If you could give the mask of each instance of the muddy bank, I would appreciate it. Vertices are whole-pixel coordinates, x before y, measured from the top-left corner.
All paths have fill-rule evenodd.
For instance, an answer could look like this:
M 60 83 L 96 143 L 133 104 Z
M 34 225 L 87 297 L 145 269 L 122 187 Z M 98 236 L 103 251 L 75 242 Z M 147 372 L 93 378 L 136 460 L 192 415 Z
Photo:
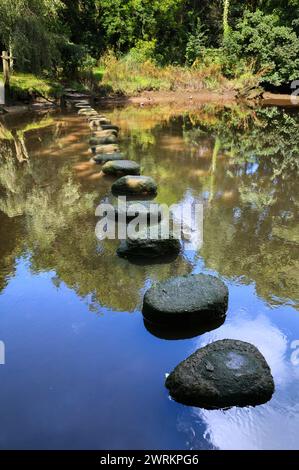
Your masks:
M 159 105 L 172 105 L 179 109 L 191 109 L 202 105 L 205 103 L 212 103 L 220 105 L 232 104 L 241 101 L 237 99 L 235 90 L 224 91 L 223 93 L 204 90 L 198 92 L 178 91 L 162 92 L 164 91 L 145 91 L 136 96 L 129 97 L 129 96 L 106 97 L 98 98 L 97 100 L 99 104 L 109 105 L 124 105 L 133 104 L 141 107 Z M 268 92 L 265 92 L 262 97 L 261 104 L 280 106 L 299 106 L 299 96 L 297 97 L 286 94 L 276 94 Z M 245 98 L 244 102 L 248 102 Z
M 268 92 L 263 93 L 263 104 L 269 105 L 282 106 L 291 106 L 289 107 L 299 106 L 299 96 L 295 96 L 287 94 L 276 94 Z

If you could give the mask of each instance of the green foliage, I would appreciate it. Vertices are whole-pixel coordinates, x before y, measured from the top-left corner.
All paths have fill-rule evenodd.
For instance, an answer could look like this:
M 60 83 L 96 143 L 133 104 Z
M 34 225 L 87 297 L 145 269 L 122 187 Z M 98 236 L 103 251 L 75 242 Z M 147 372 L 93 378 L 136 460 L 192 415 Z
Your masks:
M 134 63 L 135 62 L 141 63 L 145 62 L 149 60 L 154 60 L 156 44 L 156 40 L 146 41 L 142 40 L 138 40 L 135 47 L 134 47 L 130 50 L 128 58 L 129 60 L 132 59 Z
M 207 43 L 206 31 L 199 18 L 196 26 L 195 32 L 188 35 L 188 41 L 186 47 L 186 51 L 185 55 L 187 65 L 191 65 L 195 62 L 197 58 L 201 57 L 203 55 L 204 49 Z
M 58 0 L 51 1 L 47 0 L 12 0 L 8 2 L 7 0 L 0 0 L 0 40 L 5 48 L 13 54 L 16 59 L 16 66 L 20 71 L 35 73 L 40 73 L 45 69 L 51 70 L 57 59 L 58 52 L 56 46 L 58 30 L 58 12 L 62 7 L 62 3 Z
M 299 40 L 294 31 L 290 28 L 279 24 L 279 18 L 275 15 L 264 15 L 262 11 L 258 10 L 254 13 L 246 12 L 243 19 L 238 22 L 235 30 L 231 32 L 225 41 L 225 48 L 230 68 L 230 73 L 233 74 L 235 66 L 243 60 L 254 63 L 254 70 L 256 73 L 262 70 L 265 72 L 262 77 L 261 81 L 270 83 L 274 85 L 279 85 L 289 82 L 298 78 L 299 68 Z
M 95 64 L 109 49 L 113 50 L 119 59 L 138 64 L 149 61 L 161 66 L 194 66 L 198 69 L 205 67 L 221 67 L 221 71 L 229 78 L 239 78 L 250 70 L 255 74 L 264 72 L 262 81 L 277 85 L 288 83 L 294 79 L 298 79 L 299 69 L 299 0 L 200 0 L 109 0 L 0 0 L 0 45 L 5 49 L 11 51 L 16 58 L 15 67 L 18 71 L 63 78 L 89 75 Z M 211 87 L 216 81 L 212 74 L 208 81 Z

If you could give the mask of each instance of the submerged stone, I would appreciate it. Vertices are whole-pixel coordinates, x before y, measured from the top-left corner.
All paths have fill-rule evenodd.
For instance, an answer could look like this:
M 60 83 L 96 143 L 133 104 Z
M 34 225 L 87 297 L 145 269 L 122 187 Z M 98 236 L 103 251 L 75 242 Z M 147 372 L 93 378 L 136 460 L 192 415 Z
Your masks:
M 145 294 L 143 304 L 143 315 L 149 321 L 168 324 L 181 323 L 183 324 L 197 322 L 198 324 L 212 321 L 224 317 L 228 307 L 228 290 L 225 284 L 219 279 L 210 275 L 199 274 L 176 277 L 173 277 L 163 282 L 160 282 L 152 286 Z
M 151 177 L 145 176 L 125 176 L 115 181 L 112 186 L 112 190 L 113 194 L 120 195 L 142 194 L 144 195 L 157 194 L 157 185 L 155 181 Z
M 166 385 L 173 399 L 186 405 L 210 409 L 216 409 L 234 406 L 253 406 L 265 403 L 270 400 L 274 392 L 274 383 L 271 371 L 264 357 L 255 346 L 249 343 L 237 340 L 225 339 L 210 344 L 200 349 L 178 365 L 167 378 Z
M 104 174 L 109 175 L 115 176 L 124 175 L 140 175 L 140 165 L 137 163 L 133 161 L 129 160 L 126 160 L 122 159 L 124 160 L 119 160 L 109 161 L 103 166 L 102 170 Z
M 100 154 L 96 155 L 93 157 L 92 158 L 93 161 L 98 164 L 102 164 L 111 161 L 119 161 L 126 158 L 125 157 L 123 154 L 116 152 L 112 152 L 114 153 Z

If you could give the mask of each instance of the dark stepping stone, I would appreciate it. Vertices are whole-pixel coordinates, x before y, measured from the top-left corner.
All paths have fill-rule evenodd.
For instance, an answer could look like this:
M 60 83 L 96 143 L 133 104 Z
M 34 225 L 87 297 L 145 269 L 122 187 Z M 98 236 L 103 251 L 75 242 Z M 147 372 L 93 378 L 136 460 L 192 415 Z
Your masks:
M 103 173 L 107 175 L 117 176 L 124 175 L 140 175 L 140 165 L 137 163 L 133 161 L 129 160 L 117 160 L 111 161 L 111 160 L 106 163 L 105 164 L 102 169 Z
M 111 161 L 118 161 L 126 158 L 125 157 L 123 154 L 117 152 L 106 154 L 98 154 L 91 158 L 94 161 L 98 164 L 102 164 Z
M 254 406 L 268 402 L 273 395 L 275 387 L 271 371 L 264 357 L 254 345 L 241 341 L 226 339 L 209 344 L 200 349 L 178 365 L 168 377 L 166 381 L 166 385 L 173 399 L 183 404 L 209 409 L 217 409 L 235 406 Z
M 89 119 L 90 122 L 97 121 L 93 123 L 96 125 L 99 126 L 105 125 L 109 125 L 111 122 L 110 120 L 102 116 L 97 113 L 97 115 L 96 119 Z
M 114 135 L 108 135 L 110 136 L 96 137 L 91 137 L 89 141 L 91 147 L 93 147 L 99 145 L 113 144 L 117 142 L 117 137 Z
M 157 194 L 157 185 L 155 181 L 151 177 L 143 176 L 124 176 L 113 183 L 112 190 L 113 194 L 118 195 L 127 195 L 136 194 L 143 195 Z
M 225 284 L 219 279 L 210 275 L 198 274 L 200 275 L 190 275 L 177 277 L 173 277 L 163 282 L 160 282 L 152 286 L 145 294 L 143 304 L 143 314 L 146 319 L 155 323 L 174 324 L 198 323 L 199 324 L 210 322 L 225 316 L 228 306 L 228 290 Z
M 165 227 L 163 223 L 154 225 L 158 229 L 155 235 L 151 234 L 152 225 L 150 228 L 147 224 L 147 218 L 144 216 L 144 223 L 146 224 L 143 228 L 139 228 L 139 231 L 135 238 L 128 238 L 120 243 L 117 253 L 119 256 L 128 258 L 133 257 L 154 258 L 158 258 L 162 259 L 171 255 L 178 255 L 181 249 L 180 241 L 174 237 L 173 233 L 170 231 L 165 232 Z
M 102 129 L 105 130 L 114 130 L 118 132 L 119 132 L 120 129 L 119 128 L 117 125 L 107 124 L 102 124 Z
M 139 215 L 142 214 L 144 218 L 148 222 L 152 221 L 159 222 L 162 217 L 162 210 L 159 204 L 155 203 L 151 201 L 143 201 L 138 200 L 128 201 L 125 204 L 118 201 L 117 197 L 116 200 L 112 203 L 115 209 L 116 221 L 120 218 L 124 219 L 128 222 L 134 219 Z

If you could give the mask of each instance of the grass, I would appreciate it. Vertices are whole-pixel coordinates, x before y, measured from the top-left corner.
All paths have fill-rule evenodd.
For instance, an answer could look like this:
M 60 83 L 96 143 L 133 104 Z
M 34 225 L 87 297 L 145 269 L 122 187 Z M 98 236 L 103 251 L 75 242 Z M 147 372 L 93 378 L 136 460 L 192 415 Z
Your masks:
M 93 71 L 95 75 L 100 80 L 101 87 L 116 93 L 120 93 L 130 96 L 146 90 L 153 91 L 172 91 L 176 90 L 197 91 L 204 89 L 211 90 L 222 90 L 229 87 L 230 83 L 223 75 L 221 71 L 221 67 L 217 64 L 206 65 L 197 63 L 197 67 L 172 66 L 160 67 L 150 60 L 140 63 L 133 59 L 130 54 L 120 59 L 116 58 L 113 53 L 109 52 L 101 59 L 100 66 Z
M 75 81 L 68 82 L 67 84 L 55 80 L 43 77 L 39 77 L 35 75 L 27 73 L 15 72 L 11 75 L 10 86 L 11 84 L 12 99 L 18 101 L 18 100 L 22 101 L 30 99 L 38 96 L 42 96 L 48 99 L 54 99 L 58 98 L 63 94 L 64 88 L 71 88 L 80 92 L 86 91 L 86 86 Z M 3 80 L 3 73 L 0 71 L 0 80 Z
M 23 95 L 27 94 L 29 95 L 40 94 L 48 98 L 53 97 L 59 96 L 63 89 L 62 85 L 57 82 L 47 79 L 38 77 L 32 74 L 26 73 L 22 73 L 16 72 L 11 75 L 11 80 L 10 82 L 13 95 Z M 3 75 L 4 74 L 0 73 L 0 79 L 3 79 Z

